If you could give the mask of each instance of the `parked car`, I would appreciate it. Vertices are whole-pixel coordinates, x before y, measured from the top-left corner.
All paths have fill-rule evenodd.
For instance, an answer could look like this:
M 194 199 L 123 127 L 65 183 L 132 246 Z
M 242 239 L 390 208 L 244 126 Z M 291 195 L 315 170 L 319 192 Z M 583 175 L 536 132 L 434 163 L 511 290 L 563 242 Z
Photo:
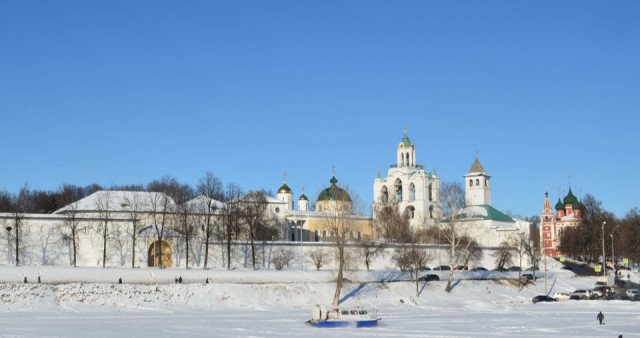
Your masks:
M 555 292 L 552 297 L 559 301 L 569 300 L 570 298 L 569 294 L 565 293 L 561 293 Z
M 597 287 L 593 289 L 591 289 L 593 298 L 602 298 L 604 296 L 604 292 L 601 291 L 597 289 Z
M 581 296 L 573 294 L 570 294 L 570 298 L 568 299 L 573 300 L 578 300 L 582 299 Z
M 630 299 L 633 301 L 640 301 L 640 294 L 636 294 Z
M 574 271 L 574 268 L 570 266 L 566 265 L 561 268 L 569 271 Z
M 626 291 L 626 295 L 632 298 L 636 295 L 640 295 L 640 291 L 637 289 L 629 289 Z
M 622 288 L 626 287 L 626 281 L 624 280 L 616 279 L 615 282 L 615 288 Z
M 438 275 L 434 274 L 428 274 L 421 276 L 417 279 L 420 281 L 439 281 L 440 279 Z
M 518 266 L 512 266 L 508 268 L 508 271 L 521 271 L 521 268 Z
M 460 271 L 467 270 L 468 270 L 468 267 L 466 266 L 459 265 L 455 267 L 454 266 L 454 270 Z
M 505 268 L 503 267 L 495 267 L 497 268 L 493 269 L 493 271 L 497 271 L 502 272 L 509 271 Z
M 593 288 L 594 293 L 599 293 L 599 297 L 609 296 L 613 294 L 615 292 L 608 286 L 597 286 Z
M 483 267 L 475 267 L 470 271 L 487 271 L 487 269 Z
M 592 290 L 588 290 L 581 289 L 577 290 L 574 290 L 571 294 L 570 296 L 578 296 L 580 300 L 581 299 L 591 299 L 593 298 L 593 294 Z
M 532 301 L 534 304 L 538 302 L 555 302 L 558 300 L 554 298 L 544 295 L 539 295 L 534 297 L 533 297 Z
M 450 267 L 451 266 L 446 265 L 443 265 L 436 267 L 432 270 L 437 270 L 441 271 L 446 270 L 451 270 Z
M 533 274 L 527 273 L 523 274 L 522 273 L 522 278 L 526 279 L 527 280 L 532 280 L 533 278 Z

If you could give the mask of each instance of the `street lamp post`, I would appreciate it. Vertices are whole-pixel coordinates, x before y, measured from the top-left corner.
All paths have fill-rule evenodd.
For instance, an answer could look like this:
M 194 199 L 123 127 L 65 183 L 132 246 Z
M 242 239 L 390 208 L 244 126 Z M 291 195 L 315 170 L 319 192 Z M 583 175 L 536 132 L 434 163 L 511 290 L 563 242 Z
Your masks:
M 613 264 L 614 266 L 614 270 L 616 267 L 616 261 L 614 253 L 614 232 L 619 225 L 616 225 L 612 230 L 611 235 L 610 233 L 611 241 L 611 248 L 612 256 L 611 254 Z
M 606 262 L 605 264 L 606 259 L 605 255 L 604 236 L 604 228 L 606 224 L 606 222 L 605 220 L 602 224 L 602 269 L 603 277 L 606 273 Z
M 11 226 L 7 226 L 5 229 L 7 232 L 7 243 L 8 257 L 8 262 L 11 262 L 11 237 L 10 235 L 12 228 Z

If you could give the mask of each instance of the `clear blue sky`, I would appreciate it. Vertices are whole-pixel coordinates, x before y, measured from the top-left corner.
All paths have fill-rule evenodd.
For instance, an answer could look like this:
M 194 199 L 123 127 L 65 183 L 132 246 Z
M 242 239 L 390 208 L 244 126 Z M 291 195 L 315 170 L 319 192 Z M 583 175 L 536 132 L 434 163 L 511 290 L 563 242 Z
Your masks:
M 238 183 L 246 190 L 261 188 L 278 190 L 284 171 L 297 199 L 303 186 L 311 200 L 329 180 L 333 164 L 340 183 L 348 184 L 368 207 L 373 201 L 373 179 L 393 163 L 406 123 L 409 136 L 416 145 L 417 162 L 436 169 L 443 181 L 458 180 L 469 170 L 478 149 L 480 161 L 492 178 L 493 206 L 525 217 L 541 213 L 546 185 L 554 204 L 559 189 L 566 193 L 571 175 L 575 195 L 591 193 L 619 217 L 640 204 L 638 200 L 640 73 L 640 1 L 439 1 L 135 1 L 4 1 L 0 3 L 0 97 L 2 158 L 0 187 L 15 192 L 27 181 L 33 189 L 55 189 L 64 182 L 80 185 L 146 183 L 167 174 L 192 185 L 209 170 L 226 182 Z

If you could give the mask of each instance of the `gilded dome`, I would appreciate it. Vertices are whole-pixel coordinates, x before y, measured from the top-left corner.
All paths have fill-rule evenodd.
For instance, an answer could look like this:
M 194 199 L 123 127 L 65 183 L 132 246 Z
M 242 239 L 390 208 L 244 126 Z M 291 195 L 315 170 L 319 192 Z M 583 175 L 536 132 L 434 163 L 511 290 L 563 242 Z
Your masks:
M 304 200 L 304 201 L 308 201 L 308 199 L 304 194 L 304 193 L 300 196 L 299 200 L 301 201 Z
M 292 190 L 288 187 L 285 179 L 284 185 L 279 188 L 278 193 L 292 194 Z

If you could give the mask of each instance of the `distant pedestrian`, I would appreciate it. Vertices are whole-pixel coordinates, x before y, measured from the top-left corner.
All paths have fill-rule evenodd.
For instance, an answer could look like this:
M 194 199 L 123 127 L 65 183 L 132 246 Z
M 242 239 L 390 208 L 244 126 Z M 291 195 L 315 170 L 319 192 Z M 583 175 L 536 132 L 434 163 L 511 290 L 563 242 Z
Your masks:
M 178 278 L 176 275 L 175 280 L 175 284 L 178 284 Z
M 25 284 L 28 283 L 26 275 L 24 278 L 24 282 Z
M 180 276 L 179 275 L 178 282 L 179 283 L 181 284 L 183 281 L 182 277 Z
M 208 276 L 205 280 L 205 284 L 209 284 L 209 279 Z
M 119 284 L 122 284 L 122 278 L 120 277 L 118 281 Z
M 598 319 L 600 325 L 602 325 L 602 324 L 604 317 L 603 312 L 602 314 L 601 310 L 597 316 L 597 320 Z
M 41 282 L 41 276 L 38 276 L 38 280 L 37 280 L 40 285 Z

